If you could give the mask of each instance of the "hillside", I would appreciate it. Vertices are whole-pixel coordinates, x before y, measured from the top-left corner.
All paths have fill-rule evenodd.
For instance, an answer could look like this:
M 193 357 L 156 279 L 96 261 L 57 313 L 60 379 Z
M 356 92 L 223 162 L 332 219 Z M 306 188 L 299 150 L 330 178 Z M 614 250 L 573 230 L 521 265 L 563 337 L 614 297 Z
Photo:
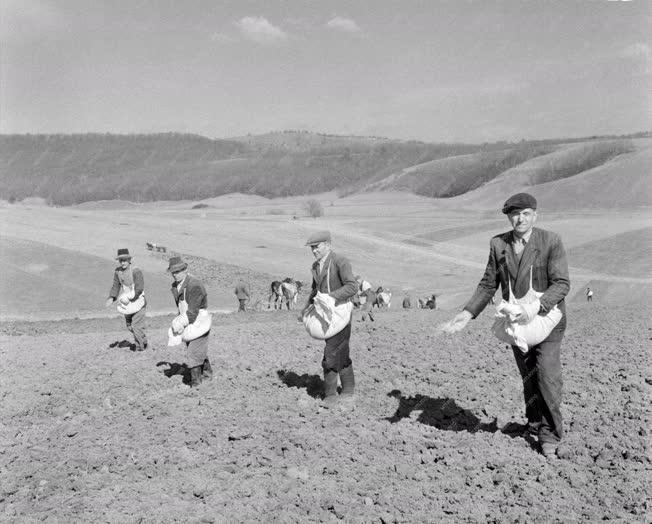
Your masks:
M 203 200 L 235 193 L 271 198 L 335 192 L 339 195 L 381 190 L 401 190 L 429 197 L 448 198 L 464 195 L 492 184 L 527 187 L 570 177 L 624 156 L 637 148 L 631 140 L 546 141 L 473 145 L 465 144 L 433 144 L 368 137 L 347 137 L 298 132 L 283 132 L 224 140 L 214 140 L 195 135 L 174 134 L 142 135 L 0 135 L 0 198 L 12 202 L 37 197 L 52 205 L 69 205 L 87 202 L 120 200 L 134 202 Z

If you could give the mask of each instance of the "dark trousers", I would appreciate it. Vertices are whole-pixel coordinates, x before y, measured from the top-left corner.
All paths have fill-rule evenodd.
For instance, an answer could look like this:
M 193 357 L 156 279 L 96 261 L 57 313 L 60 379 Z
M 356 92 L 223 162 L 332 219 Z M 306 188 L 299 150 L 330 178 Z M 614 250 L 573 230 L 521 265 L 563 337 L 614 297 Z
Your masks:
M 135 314 L 125 315 L 125 319 L 127 328 L 133 335 L 138 350 L 139 349 L 144 349 L 147 344 L 147 339 L 145 331 L 146 308 L 145 306 Z
M 512 347 L 516 362 L 523 381 L 523 388 L 528 424 L 532 427 L 538 427 L 538 436 L 541 443 L 547 442 L 556 443 L 561 440 L 563 433 L 561 407 L 563 385 L 560 356 L 564 331 L 552 331 L 548 338 L 538 345 L 531 348 L 525 356 L 518 347 Z
M 332 337 L 325 340 L 326 344 L 323 357 L 322 364 L 324 372 L 333 371 L 338 372 L 352 364 L 349 356 L 350 350 L 349 344 L 351 333 L 351 322 L 343 330 Z
M 246 299 L 238 299 L 239 301 L 239 307 L 238 311 L 242 311 L 244 312 L 246 311 L 245 306 Z

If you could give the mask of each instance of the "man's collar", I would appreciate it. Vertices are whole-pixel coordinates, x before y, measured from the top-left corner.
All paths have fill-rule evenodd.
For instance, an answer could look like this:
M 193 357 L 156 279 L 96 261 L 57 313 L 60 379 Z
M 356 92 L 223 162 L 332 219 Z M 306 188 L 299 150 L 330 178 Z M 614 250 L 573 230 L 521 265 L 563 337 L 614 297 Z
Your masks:
M 518 239 L 522 239 L 526 245 L 529 241 L 531 237 L 533 231 L 532 227 L 528 232 L 521 237 L 518 237 L 514 232 L 512 235 L 513 241 L 515 241 Z

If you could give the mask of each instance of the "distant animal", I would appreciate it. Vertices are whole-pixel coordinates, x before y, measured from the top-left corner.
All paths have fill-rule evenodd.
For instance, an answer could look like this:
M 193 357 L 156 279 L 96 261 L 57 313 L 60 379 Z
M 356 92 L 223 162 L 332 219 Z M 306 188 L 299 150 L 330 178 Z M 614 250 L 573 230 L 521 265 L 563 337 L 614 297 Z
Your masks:
M 155 243 L 147 242 L 146 241 L 146 246 L 148 251 L 163 252 L 163 253 L 167 252 L 167 250 L 165 246 L 161 246 Z
M 376 297 L 374 302 L 371 306 L 376 305 L 379 309 L 384 308 L 390 308 L 391 304 L 392 292 L 388 289 L 384 289 L 381 285 L 376 291 Z
M 271 309 L 273 303 L 275 309 L 282 309 L 284 301 L 288 310 L 297 303 L 299 293 L 303 285 L 301 281 L 297 281 L 287 276 L 283 281 L 273 281 L 270 285 L 270 292 L 268 298 L 268 309 Z
M 434 294 L 429 297 L 423 298 L 419 298 L 418 300 L 420 310 L 421 309 L 436 309 L 436 295 Z
M 299 294 L 303 284 L 301 281 L 295 281 L 291 279 L 285 279 L 281 285 L 281 289 L 288 310 L 297 304 Z

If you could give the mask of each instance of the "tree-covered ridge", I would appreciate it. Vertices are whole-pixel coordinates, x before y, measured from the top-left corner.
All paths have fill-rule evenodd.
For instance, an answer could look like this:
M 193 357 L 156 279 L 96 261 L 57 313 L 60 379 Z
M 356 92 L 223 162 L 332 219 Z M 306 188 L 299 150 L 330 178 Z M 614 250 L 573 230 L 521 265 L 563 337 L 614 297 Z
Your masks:
M 334 190 L 344 194 L 381 184 L 386 178 L 409 168 L 465 155 L 479 155 L 482 161 L 432 176 L 426 170 L 387 189 L 403 189 L 429 196 L 451 196 L 478 186 L 523 161 L 551 150 L 555 141 L 481 144 L 432 144 L 414 141 L 402 141 L 370 137 L 346 137 L 293 131 L 225 140 L 214 140 L 202 136 L 176 133 L 144 135 L 87 134 L 83 135 L 0 135 L 0 198 L 12 201 L 39 196 L 54 205 L 69 205 L 88 201 L 121 199 L 136 202 L 163 200 L 204 199 L 234 192 L 271 197 L 312 194 Z

